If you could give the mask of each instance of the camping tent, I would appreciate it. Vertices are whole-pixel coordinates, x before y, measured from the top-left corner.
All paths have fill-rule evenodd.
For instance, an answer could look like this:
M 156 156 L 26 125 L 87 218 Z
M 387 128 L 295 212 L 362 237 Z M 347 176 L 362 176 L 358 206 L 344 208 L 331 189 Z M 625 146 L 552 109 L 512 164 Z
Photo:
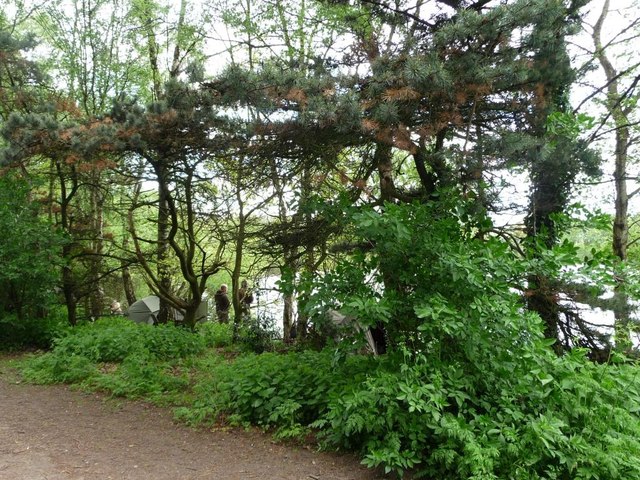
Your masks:
M 137 323 L 155 324 L 157 320 L 157 316 L 160 306 L 159 296 L 148 296 L 137 301 L 130 305 L 125 314 L 132 320 Z
M 142 323 L 153 324 L 157 322 L 157 317 L 160 307 L 160 302 L 159 297 L 151 295 L 135 302 L 127 309 L 126 314 L 130 319 L 137 323 Z M 203 299 L 196 312 L 196 321 L 199 322 L 206 321 L 208 313 L 208 304 L 206 299 Z M 180 321 L 184 318 L 183 312 L 174 309 L 175 320 Z

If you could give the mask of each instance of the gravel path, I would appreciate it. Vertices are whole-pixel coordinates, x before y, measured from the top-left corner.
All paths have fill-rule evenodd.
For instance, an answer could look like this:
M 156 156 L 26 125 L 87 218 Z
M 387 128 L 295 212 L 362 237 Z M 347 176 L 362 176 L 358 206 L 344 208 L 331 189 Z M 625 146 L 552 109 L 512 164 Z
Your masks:
M 137 402 L 109 400 L 100 395 L 82 393 L 63 386 L 38 386 L 20 383 L 11 368 L 0 363 L 0 480 L 201 480 L 218 479 L 232 480 L 249 479 L 298 480 L 378 480 L 385 477 L 363 467 L 355 457 L 316 452 L 308 449 L 277 444 L 267 435 L 239 430 L 196 430 L 173 423 L 170 411 Z

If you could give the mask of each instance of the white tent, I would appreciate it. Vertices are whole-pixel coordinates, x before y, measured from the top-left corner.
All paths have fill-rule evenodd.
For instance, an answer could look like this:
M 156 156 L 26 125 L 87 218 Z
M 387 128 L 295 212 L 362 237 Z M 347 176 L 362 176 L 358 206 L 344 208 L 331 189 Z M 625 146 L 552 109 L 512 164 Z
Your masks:
M 157 317 L 160 307 L 160 300 L 158 296 L 151 295 L 137 301 L 130 305 L 126 312 L 126 316 L 136 323 L 140 323 L 153 324 L 157 323 Z M 203 299 L 196 312 L 196 322 L 202 322 L 207 320 L 208 310 L 208 303 L 206 299 Z M 177 321 L 181 321 L 184 317 L 184 313 L 178 310 L 173 312 Z
M 130 305 L 125 314 L 132 320 L 137 323 L 142 323 L 153 324 L 157 322 L 157 316 L 160 306 L 159 296 L 148 296 L 137 301 Z

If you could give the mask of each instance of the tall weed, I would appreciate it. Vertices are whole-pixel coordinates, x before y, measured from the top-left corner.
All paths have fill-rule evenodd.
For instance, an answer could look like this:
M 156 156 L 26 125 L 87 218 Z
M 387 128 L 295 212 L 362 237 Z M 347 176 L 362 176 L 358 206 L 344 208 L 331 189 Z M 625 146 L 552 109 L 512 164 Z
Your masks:
M 224 324 L 216 322 L 204 322 L 196 325 L 196 330 L 204 339 L 205 345 L 208 347 L 214 347 L 216 348 L 230 346 L 233 341 L 233 326 L 230 324 Z
M 372 358 L 354 357 L 338 366 L 333 363 L 333 352 L 315 352 L 307 351 L 287 354 L 265 353 L 261 355 L 245 354 L 230 362 L 221 362 L 212 367 L 211 375 L 199 381 L 194 388 L 197 398 L 202 401 L 189 412 L 182 410 L 179 415 L 192 418 L 204 418 L 213 413 L 217 414 L 224 412 L 231 414 L 239 421 L 277 429 L 281 436 L 292 436 L 297 432 L 302 433 L 314 421 L 326 411 L 329 400 L 351 382 L 361 380 L 377 361 Z

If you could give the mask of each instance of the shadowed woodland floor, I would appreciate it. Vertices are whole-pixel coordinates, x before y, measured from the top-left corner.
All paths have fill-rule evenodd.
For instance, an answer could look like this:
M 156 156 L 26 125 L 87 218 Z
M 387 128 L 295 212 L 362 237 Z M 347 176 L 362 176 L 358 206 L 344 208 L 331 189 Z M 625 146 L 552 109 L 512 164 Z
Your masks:
M 294 480 L 376 480 L 384 477 L 364 468 L 355 457 L 316 452 L 308 449 L 275 443 L 268 435 L 240 430 L 194 430 L 173 422 L 169 411 L 141 403 L 107 399 L 100 395 L 78 392 L 63 386 L 38 386 L 21 383 L 14 370 L 0 363 L 0 404 L 2 408 L 0 419 L 0 479 L 23 480 L 113 479 L 118 480 L 152 479 L 156 480 L 255 479 Z

